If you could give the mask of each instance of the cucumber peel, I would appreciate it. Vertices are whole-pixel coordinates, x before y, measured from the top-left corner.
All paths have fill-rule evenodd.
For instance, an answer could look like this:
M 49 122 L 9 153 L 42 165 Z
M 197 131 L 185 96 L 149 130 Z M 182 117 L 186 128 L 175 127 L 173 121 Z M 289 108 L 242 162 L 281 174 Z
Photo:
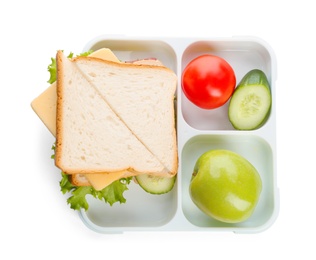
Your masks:
M 228 111 L 229 119 L 234 128 L 238 130 L 253 130 L 258 128 L 264 124 L 268 117 L 271 108 L 272 100 L 271 94 L 270 85 L 266 76 L 262 70 L 255 69 L 248 72 L 242 79 L 236 88 L 231 98 L 229 105 Z
M 160 194 L 164 194 L 172 190 L 173 187 L 175 183 L 176 177 L 177 176 L 167 177 L 163 177 L 153 176 L 146 174 L 141 174 L 143 175 L 138 175 L 135 177 L 137 182 L 140 186 L 143 189 L 147 192 L 151 194 L 155 194 L 159 195 Z

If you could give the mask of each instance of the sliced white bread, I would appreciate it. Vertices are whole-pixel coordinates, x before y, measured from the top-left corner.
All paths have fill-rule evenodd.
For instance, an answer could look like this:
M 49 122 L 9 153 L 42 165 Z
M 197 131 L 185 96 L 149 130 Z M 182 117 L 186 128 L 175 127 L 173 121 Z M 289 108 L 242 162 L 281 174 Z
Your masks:
M 164 164 L 148 149 L 126 125 L 104 98 L 101 88 L 97 88 L 88 81 L 87 75 L 80 72 L 74 62 L 65 57 L 63 53 L 59 51 L 56 58 L 57 66 L 57 105 L 56 136 L 55 164 L 64 172 L 68 174 L 84 174 L 95 173 L 118 172 L 128 170 L 140 173 L 159 174 L 166 171 Z M 112 73 L 118 73 L 117 68 L 121 68 L 118 63 L 110 62 L 103 62 L 115 68 Z M 131 102 L 133 95 L 130 97 L 121 97 L 121 103 Z M 103 74 L 103 71 L 93 71 L 89 76 L 97 75 L 99 73 Z M 128 77 L 132 80 L 135 76 L 129 72 Z M 96 58 L 97 64 L 102 60 Z M 109 77 L 104 77 L 105 82 Z
M 93 186 L 97 190 L 101 190 L 109 185 L 113 182 L 118 180 L 122 178 L 131 177 L 137 175 L 137 172 L 126 171 L 121 172 L 106 173 L 90 174 L 74 174 L 70 175 L 70 180 L 74 186 Z M 128 63 L 131 63 L 141 65 L 147 65 L 164 66 L 159 60 L 155 59 L 143 59 L 141 60 L 135 60 Z M 110 60 L 110 61 L 119 62 L 119 60 L 113 55 L 110 56 L 111 60 L 108 56 L 109 51 L 110 50 L 106 49 L 106 59 L 103 56 L 101 50 L 98 51 L 91 54 L 90 56 L 100 58 L 104 60 Z
M 178 165 L 175 123 L 174 98 L 177 82 L 177 78 L 173 71 L 163 66 L 151 65 L 138 65 L 127 63 L 114 63 L 90 57 L 79 57 L 74 59 L 74 63 L 94 88 L 111 108 L 124 124 L 133 134 L 147 149 L 152 154 L 164 165 L 168 172 L 163 176 L 172 176 L 176 174 Z M 151 60 L 147 64 L 153 64 Z
M 69 174 L 70 181 L 73 185 L 78 186 L 90 186 L 92 185 L 88 179 L 86 178 L 86 174 L 71 174 L 70 176 Z

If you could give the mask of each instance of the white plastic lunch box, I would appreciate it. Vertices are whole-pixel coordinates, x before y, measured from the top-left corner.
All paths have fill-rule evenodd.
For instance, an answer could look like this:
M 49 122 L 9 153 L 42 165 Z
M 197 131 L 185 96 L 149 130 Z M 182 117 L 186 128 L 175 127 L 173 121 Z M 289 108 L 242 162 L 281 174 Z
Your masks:
M 276 179 L 276 109 L 275 91 L 276 71 L 276 61 L 274 53 L 269 45 L 263 40 L 253 37 L 210 38 L 204 39 L 182 38 L 168 38 L 160 39 L 134 38 L 122 36 L 113 37 L 101 36 L 91 40 L 82 51 L 97 50 L 104 47 L 111 49 L 120 60 L 129 61 L 145 58 L 157 58 L 166 66 L 173 70 L 178 76 L 177 101 L 177 124 L 179 168 L 176 184 L 172 191 L 164 195 L 152 195 L 145 192 L 133 182 L 128 186 L 129 190 L 124 193 L 126 200 L 125 204 L 116 203 L 112 206 L 91 197 L 87 198 L 89 203 L 88 211 L 81 210 L 79 214 L 85 225 L 96 232 L 105 233 L 120 233 L 128 231 L 230 231 L 240 233 L 251 233 L 263 231 L 272 225 L 278 215 L 279 203 L 279 197 Z M 270 116 L 266 123 L 259 129 L 250 131 L 234 130 L 227 116 L 227 104 L 214 110 L 204 110 L 195 106 L 186 98 L 181 89 L 181 73 L 189 62 L 194 58 L 205 53 L 217 55 L 229 62 L 235 72 L 237 84 L 248 71 L 256 68 L 262 70 L 267 76 L 270 83 L 272 96 L 272 108 Z M 205 215 L 191 201 L 189 193 L 189 185 L 194 165 L 199 156 L 210 149 L 228 149 L 240 154 L 252 163 L 261 175 L 262 183 L 262 192 L 257 206 L 252 216 L 242 223 L 232 224 L 217 221 Z

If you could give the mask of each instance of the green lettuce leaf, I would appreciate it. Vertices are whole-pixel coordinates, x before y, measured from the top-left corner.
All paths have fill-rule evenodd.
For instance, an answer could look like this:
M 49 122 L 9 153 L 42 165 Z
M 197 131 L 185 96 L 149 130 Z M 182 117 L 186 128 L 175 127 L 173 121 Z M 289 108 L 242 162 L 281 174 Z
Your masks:
M 75 190 L 75 186 L 73 185 L 72 184 L 69 180 L 69 176 L 65 174 L 62 171 L 61 176 L 62 174 L 62 178 L 60 182 L 60 187 L 63 194 L 65 194 L 72 191 L 74 188 Z
M 51 58 L 51 63 L 49 64 L 47 69 L 50 75 L 50 77 L 48 81 L 47 82 L 51 84 L 55 82 L 56 80 L 57 71 L 56 64 L 56 60 L 55 58 Z M 90 55 L 93 51 L 91 49 L 90 51 L 84 52 L 76 56 L 86 56 Z M 74 54 L 72 52 L 66 57 L 71 58 L 72 58 Z
M 52 83 L 56 81 L 56 60 L 55 58 L 51 58 L 51 63 L 48 67 L 48 72 L 50 73 L 50 77 L 48 81 L 48 83 L 52 84 Z
M 60 182 L 61 191 L 64 194 L 68 192 L 72 195 L 67 199 L 67 203 L 69 204 L 72 209 L 77 210 L 83 209 L 88 211 L 89 205 L 86 199 L 86 195 L 91 195 L 95 198 L 103 201 L 112 205 L 117 202 L 123 203 L 127 202 L 123 194 L 127 189 L 128 191 L 127 185 L 131 182 L 131 178 L 122 179 L 114 182 L 100 191 L 95 190 L 92 186 L 86 186 L 78 187 L 71 184 L 67 175 L 62 172 L 62 179 Z
M 67 203 L 70 204 L 70 207 L 75 210 L 79 210 L 82 208 L 88 211 L 89 205 L 86 199 L 86 195 L 94 193 L 93 192 L 93 188 L 89 186 L 81 186 L 83 187 L 78 187 L 72 190 L 71 194 L 73 195 L 67 199 Z
M 60 187 L 63 194 L 69 193 L 70 197 L 67 200 L 68 205 L 69 203 L 71 209 L 78 210 L 83 209 L 88 211 L 89 205 L 86 199 L 86 195 L 91 195 L 95 198 L 103 201 L 112 205 L 117 202 L 125 204 L 126 200 L 123 194 L 128 189 L 128 185 L 132 179 L 131 177 L 118 180 L 114 182 L 100 191 L 95 190 L 92 186 L 86 186 L 78 187 L 73 185 L 69 180 L 69 176 L 62 172 L 62 178 L 60 182 Z
M 110 204 L 111 206 L 116 202 L 124 203 L 127 201 L 126 200 L 123 195 L 124 191 L 128 190 L 127 186 L 130 182 L 132 178 L 126 178 L 115 181 L 111 184 L 100 191 L 97 192 L 96 195 L 99 199 Z

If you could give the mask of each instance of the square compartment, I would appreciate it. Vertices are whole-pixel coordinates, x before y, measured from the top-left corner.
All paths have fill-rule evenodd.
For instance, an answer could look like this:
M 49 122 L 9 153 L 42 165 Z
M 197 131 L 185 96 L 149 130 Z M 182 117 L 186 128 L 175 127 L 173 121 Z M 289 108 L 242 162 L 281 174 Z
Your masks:
M 233 38 L 229 40 L 197 41 L 188 46 L 183 53 L 181 63 L 181 73 L 183 71 L 190 61 L 199 56 L 205 54 L 210 54 L 218 56 L 226 60 L 230 64 L 234 71 L 236 76 L 236 84 L 238 84 L 244 75 L 252 69 L 260 69 L 266 74 L 272 89 L 273 85 L 271 83 L 272 63 L 272 57 L 270 51 L 262 43 L 252 40 L 235 40 Z M 181 90 L 181 110 L 184 120 L 192 127 L 199 130 L 234 130 L 228 118 L 228 107 L 229 101 L 221 107 L 211 110 L 201 109 L 188 100 Z
M 275 186 L 274 159 L 272 148 L 265 140 L 260 137 L 253 135 L 239 135 L 206 134 L 193 137 L 185 144 L 181 154 L 181 172 L 182 182 L 181 186 L 182 202 L 182 209 L 185 216 L 190 223 L 199 227 L 217 229 L 221 228 L 241 231 L 248 230 L 260 230 L 270 225 L 276 214 L 277 209 L 275 200 L 276 194 Z M 262 180 L 262 190 L 259 201 L 252 216 L 244 222 L 233 224 L 221 222 L 209 217 L 200 210 L 191 200 L 189 192 L 189 186 L 194 166 L 198 158 L 205 152 L 214 149 L 223 149 L 230 150 L 239 154 L 252 163 L 259 173 Z

